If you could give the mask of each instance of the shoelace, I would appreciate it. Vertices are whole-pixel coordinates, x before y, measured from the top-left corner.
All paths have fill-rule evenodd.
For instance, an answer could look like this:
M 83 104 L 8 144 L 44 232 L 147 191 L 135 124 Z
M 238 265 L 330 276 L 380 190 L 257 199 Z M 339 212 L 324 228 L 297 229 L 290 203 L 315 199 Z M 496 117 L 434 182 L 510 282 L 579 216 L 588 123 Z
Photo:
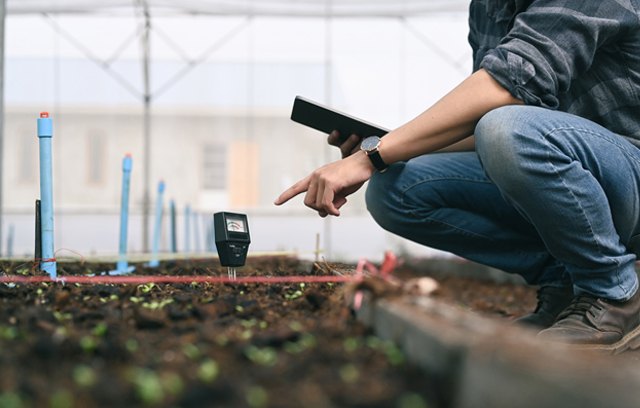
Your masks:
M 583 317 L 594 307 L 599 310 L 603 308 L 598 302 L 598 298 L 592 296 L 582 295 L 574 298 L 569 306 L 563 311 L 559 315 L 557 320 L 563 319 L 572 315 L 575 315 L 579 317 Z

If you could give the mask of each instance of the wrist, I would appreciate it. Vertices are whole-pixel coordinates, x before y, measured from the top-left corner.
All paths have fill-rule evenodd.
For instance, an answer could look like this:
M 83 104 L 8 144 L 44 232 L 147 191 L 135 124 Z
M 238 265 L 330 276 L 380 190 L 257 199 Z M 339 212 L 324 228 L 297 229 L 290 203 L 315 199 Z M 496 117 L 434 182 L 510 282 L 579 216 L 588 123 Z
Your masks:
M 363 140 L 360 146 L 361 151 L 363 151 L 368 158 L 371 164 L 377 171 L 382 172 L 387 171 L 388 165 L 383 159 L 380 153 L 380 148 L 382 144 L 382 139 L 377 136 L 370 136 Z

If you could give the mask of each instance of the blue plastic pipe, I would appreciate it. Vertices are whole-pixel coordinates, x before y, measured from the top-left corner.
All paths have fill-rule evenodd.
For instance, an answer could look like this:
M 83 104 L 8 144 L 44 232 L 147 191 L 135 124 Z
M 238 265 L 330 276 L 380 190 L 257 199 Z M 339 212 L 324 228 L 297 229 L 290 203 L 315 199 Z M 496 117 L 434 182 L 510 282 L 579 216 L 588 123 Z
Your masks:
M 170 236 L 171 240 L 171 252 L 173 253 L 177 253 L 176 232 L 176 209 L 175 202 L 172 198 L 172 200 L 170 200 L 170 224 L 171 232 Z
M 194 237 L 196 252 L 199 253 L 201 252 L 201 246 L 200 225 L 200 214 L 198 213 L 194 213 L 193 215 L 194 229 Z
M 185 221 L 185 253 L 188 253 L 187 254 L 191 252 L 190 241 L 190 229 L 191 213 L 191 209 L 189 205 L 187 205 L 186 204 L 184 217 Z
M 119 251 L 119 258 L 116 266 L 116 270 L 109 273 L 112 275 L 118 275 L 127 274 L 133 272 L 136 267 L 128 265 L 127 255 L 129 202 L 130 183 L 131 179 L 132 165 L 132 158 L 130 154 L 127 154 L 124 158 L 122 164 L 122 170 L 123 174 L 122 181 L 121 207 L 120 216 L 120 228 Z
M 51 279 L 57 278 L 57 267 L 54 255 L 54 224 L 53 203 L 52 170 L 52 145 L 53 129 L 52 122 L 47 112 L 42 112 L 37 122 L 37 133 L 39 140 L 40 176 L 41 221 L 42 229 L 41 243 L 42 247 L 42 257 L 40 260 L 40 269 L 48 273 Z
M 158 267 L 159 265 L 158 255 L 161 232 L 163 209 L 163 198 L 165 187 L 164 181 L 160 181 L 158 185 L 158 192 L 156 204 L 155 221 L 153 241 L 152 250 L 152 254 L 151 259 L 148 265 L 150 267 Z

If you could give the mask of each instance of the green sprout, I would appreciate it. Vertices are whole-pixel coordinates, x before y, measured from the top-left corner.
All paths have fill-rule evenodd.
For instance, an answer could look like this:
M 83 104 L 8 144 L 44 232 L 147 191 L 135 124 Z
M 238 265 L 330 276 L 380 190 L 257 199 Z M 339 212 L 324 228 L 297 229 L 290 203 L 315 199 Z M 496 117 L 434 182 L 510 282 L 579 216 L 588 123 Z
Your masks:
M 30 268 L 23 267 L 16 270 L 16 273 L 20 275 L 28 275 L 30 272 Z
M 340 377 L 342 381 L 349 384 L 353 383 L 357 381 L 360 375 L 358 369 L 355 365 L 351 364 L 346 364 L 340 368 L 339 373 Z
M 268 394 L 266 390 L 262 387 L 258 386 L 251 386 L 246 391 L 246 400 L 248 405 L 253 408 L 262 408 L 268 406 Z
M 303 331 L 304 329 L 303 325 L 299 322 L 295 321 L 293 321 L 289 323 L 289 328 L 294 331 L 299 332 Z
M 0 326 L 0 338 L 4 340 L 13 340 L 17 338 L 18 336 L 18 329 L 12 326 Z
M 136 394 L 145 405 L 157 405 L 164 400 L 164 394 L 162 382 L 156 373 L 148 369 L 136 368 L 130 375 L 136 390 Z
M 106 323 L 102 322 L 101 322 L 96 325 L 92 331 L 92 334 L 97 337 L 102 337 L 107 333 L 108 327 Z
M 54 318 L 59 322 L 71 320 L 72 318 L 72 314 L 70 313 L 63 313 L 59 311 L 54 311 L 53 314 Z
M 255 319 L 251 319 L 247 320 L 241 320 L 240 323 L 245 329 L 249 329 L 257 325 L 257 320 Z
M 20 395 L 14 392 L 2 392 L 0 395 L 0 407 L 7 408 L 21 408 L 26 405 L 24 405 Z
M 219 335 L 215 337 L 215 340 L 216 344 L 222 347 L 226 346 L 229 342 L 229 338 L 225 335 Z
M 252 362 L 259 365 L 264 366 L 273 367 L 277 362 L 277 352 L 273 348 L 269 347 L 259 348 L 255 346 L 250 346 L 245 349 L 244 353 L 247 358 Z
M 138 289 L 143 293 L 150 293 L 152 290 L 156 285 L 153 283 L 149 283 L 147 284 L 142 284 L 138 286 Z
M 253 332 L 252 331 L 247 329 L 248 330 L 243 330 L 240 334 L 240 339 L 244 340 L 248 340 L 252 338 L 253 334 Z
M 299 290 L 296 290 L 296 291 L 289 293 L 285 293 L 284 297 L 288 300 L 294 300 L 299 298 L 303 296 L 303 292 Z
M 163 374 L 161 378 L 161 382 L 163 387 L 169 394 L 173 395 L 177 395 L 181 393 L 184 388 L 184 384 L 181 378 L 178 374 L 172 372 L 170 373 Z
M 125 342 L 125 346 L 127 350 L 131 353 L 135 353 L 138 350 L 139 346 L 138 342 L 136 339 L 130 338 Z
M 300 283 L 299 286 L 300 289 L 286 293 L 284 294 L 285 299 L 290 300 L 294 300 L 299 298 L 303 296 L 304 294 L 305 283 Z
M 401 395 L 398 401 L 398 408 L 428 408 L 428 404 L 422 396 L 416 393 L 406 393 Z
M 86 365 L 77 365 L 73 370 L 72 376 L 75 383 L 81 387 L 91 387 L 96 383 L 97 377 L 96 373 L 94 369 Z
M 182 350 L 186 357 L 192 360 L 194 360 L 201 356 L 201 353 L 197 346 L 193 344 L 189 343 L 183 345 Z
M 160 301 L 156 301 L 146 302 L 142 303 L 142 307 L 152 310 L 158 310 L 163 308 L 167 305 L 172 303 L 175 301 L 174 300 L 170 298 L 168 299 L 164 299 Z
M 56 328 L 53 334 L 53 338 L 60 341 L 64 339 L 68 336 L 68 330 L 66 327 L 62 326 L 60 327 L 56 327 Z
M 403 364 L 405 361 L 405 356 L 403 352 L 393 343 L 389 343 L 384 350 L 386 356 L 388 360 L 392 365 L 397 366 Z
M 95 338 L 91 336 L 83 336 L 80 340 L 79 342 L 80 346 L 85 353 L 92 353 L 97 347 L 97 342 Z
M 346 351 L 350 353 L 353 352 L 359 348 L 361 344 L 361 342 L 358 338 L 352 337 L 347 337 L 343 342 L 343 346 L 345 350 Z
M 74 401 L 73 394 L 68 391 L 64 390 L 59 390 L 54 393 L 50 398 L 49 406 L 52 408 L 69 408 L 74 406 Z
M 317 342 L 316 338 L 312 335 L 307 333 L 301 336 L 299 340 L 295 342 L 286 342 L 284 345 L 284 350 L 291 354 L 298 354 L 304 351 L 312 348 L 316 346 Z
M 215 381 L 219 374 L 219 367 L 217 363 L 213 360 L 207 359 L 200 364 L 198 371 L 198 377 L 202 382 L 209 383 Z

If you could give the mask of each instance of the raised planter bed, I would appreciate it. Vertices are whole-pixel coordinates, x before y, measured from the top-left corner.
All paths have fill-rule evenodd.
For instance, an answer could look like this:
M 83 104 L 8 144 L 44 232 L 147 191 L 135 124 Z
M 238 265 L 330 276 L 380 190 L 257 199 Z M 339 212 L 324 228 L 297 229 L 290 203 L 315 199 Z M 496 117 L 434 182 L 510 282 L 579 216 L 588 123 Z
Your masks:
M 420 369 L 406 361 L 402 352 L 391 342 L 381 340 L 355 319 L 342 298 L 343 284 L 168 284 L 124 285 L 39 283 L 0 286 L 0 407 L 121 407 L 140 406 L 185 407 L 227 406 L 240 407 L 331 407 L 335 406 L 370 407 L 430 407 L 434 392 Z M 246 267 L 238 270 L 238 276 L 306 275 L 324 273 L 289 257 L 249 258 Z M 153 274 L 226 276 L 227 272 L 214 259 L 200 262 L 163 262 L 157 271 L 138 266 L 136 275 Z M 112 264 L 60 263 L 59 276 L 94 274 L 114 268 Z M 4 263 L 3 273 L 34 274 L 30 263 Z

